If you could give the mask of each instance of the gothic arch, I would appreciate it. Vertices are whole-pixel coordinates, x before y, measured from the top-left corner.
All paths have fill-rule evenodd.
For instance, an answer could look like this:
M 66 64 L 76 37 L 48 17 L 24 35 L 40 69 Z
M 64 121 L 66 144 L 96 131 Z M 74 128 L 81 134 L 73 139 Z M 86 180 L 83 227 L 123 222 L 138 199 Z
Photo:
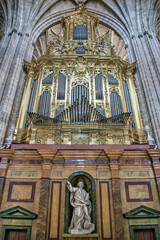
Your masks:
M 73 173 L 66 179 L 71 182 L 72 182 L 73 179 L 78 176 L 82 177 L 86 177 L 91 183 L 91 189 L 92 195 L 91 199 L 92 205 L 92 220 L 95 225 L 95 229 L 94 232 L 97 232 L 97 221 L 96 204 L 96 187 L 95 182 L 92 176 L 86 172 L 82 171 L 78 171 Z M 65 222 L 64 231 L 66 233 L 68 233 L 69 221 L 69 192 L 66 183 L 65 190 L 65 219 L 64 224 Z
M 107 13 L 105 13 L 105 14 L 99 11 L 87 8 L 88 12 L 90 12 L 96 14 L 99 18 L 100 22 L 101 22 L 110 27 L 114 30 L 121 36 L 125 43 L 127 43 L 129 35 L 129 33 L 127 29 L 122 23 L 122 22 L 117 19 L 113 16 L 111 16 Z M 71 9 L 63 11 L 62 11 L 58 14 L 51 14 L 41 21 L 38 22 L 38 24 L 36 24 L 32 30 L 31 36 L 32 35 L 31 39 L 32 43 L 35 43 L 37 39 L 40 35 L 42 33 L 47 29 L 57 23 L 60 22 L 61 19 L 64 14 L 74 11 L 74 10 L 72 7 Z
M 100 22 L 101 22 L 115 31 L 123 40 L 125 44 L 125 45 L 129 45 L 129 37 L 131 33 L 131 31 L 126 19 L 120 18 L 116 12 L 114 8 L 113 8 L 107 3 L 102 3 L 105 1 L 100 1 L 99 5 L 103 5 L 104 8 L 105 6 L 105 13 L 96 9 L 87 6 L 87 11 L 88 11 L 95 14 L 99 17 Z M 36 23 L 33 22 L 31 34 L 30 41 L 29 45 L 32 50 L 27 52 L 27 54 L 31 55 L 25 57 L 29 60 L 26 61 L 31 60 L 33 52 L 33 48 L 32 44 L 34 44 L 42 33 L 50 27 L 60 22 L 61 19 L 63 15 L 73 11 L 76 9 L 72 7 L 69 9 L 65 9 L 67 10 L 60 11 L 57 13 L 52 13 L 48 16 L 47 13 L 48 9 L 45 11 L 46 17 L 41 19 L 41 17 L 38 18 Z M 129 52 L 126 54 L 128 55 L 131 53 Z M 119 8 L 119 13 L 121 12 Z M 38 15 L 41 16 L 41 14 Z

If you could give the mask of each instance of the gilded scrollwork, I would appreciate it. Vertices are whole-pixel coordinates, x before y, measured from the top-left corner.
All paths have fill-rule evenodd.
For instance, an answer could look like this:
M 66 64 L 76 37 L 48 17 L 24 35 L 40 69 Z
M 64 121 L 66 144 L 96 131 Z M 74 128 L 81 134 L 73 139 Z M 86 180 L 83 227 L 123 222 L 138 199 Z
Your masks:
M 75 64 L 75 76 L 78 76 L 76 75 L 81 76 L 85 76 L 87 71 L 87 63 L 82 57 L 78 57 L 77 62 Z
M 116 93 L 120 94 L 119 87 L 113 86 L 111 87 L 109 87 L 109 93 L 111 94 L 113 92 L 118 92 Z
M 48 86 L 48 83 L 47 85 L 43 85 L 41 90 L 41 94 L 45 91 L 49 92 L 51 95 L 52 91 L 52 87 Z

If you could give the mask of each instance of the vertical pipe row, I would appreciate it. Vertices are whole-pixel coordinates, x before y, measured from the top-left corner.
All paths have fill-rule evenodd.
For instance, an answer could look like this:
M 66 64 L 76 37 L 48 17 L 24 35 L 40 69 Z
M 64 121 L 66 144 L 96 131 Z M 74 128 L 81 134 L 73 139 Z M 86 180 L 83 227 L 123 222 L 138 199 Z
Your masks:
M 29 112 L 33 112 L 33 109 L 35 97 L 37 86 L 37 82 L 39 81 L 35 80 L 33 84 L 32 91 L 29 104 L 28 111 Z

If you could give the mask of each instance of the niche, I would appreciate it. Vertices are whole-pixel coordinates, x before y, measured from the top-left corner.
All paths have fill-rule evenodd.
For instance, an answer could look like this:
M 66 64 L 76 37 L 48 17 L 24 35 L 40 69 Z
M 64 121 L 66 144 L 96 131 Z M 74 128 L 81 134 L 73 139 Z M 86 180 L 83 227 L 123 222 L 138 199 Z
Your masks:
M 68 179 L 67 180 L 71 183 L 73 187 L 76 187 L 79 181 L 83 182 L 84 186 L 84 189 L 88 192 L 90 196 L 90 200 L 92 204 L 91 219 L 93 224 L 94 222 L 95 226 L 95 229 L 93 233 L 97 233 L 97 225 L 96 202 L 96 193 L 95 182 L 92 176 L 85 172 L 79 171 L 70 175 Z M 65 191 L 66 195 L 65 200 L 65 220 L 64 233 L 68 234 L 68 229 L 70 224 L 73 210 L 72 206 L 70 204 L 70 194 L 67 187 L 67 183 Z

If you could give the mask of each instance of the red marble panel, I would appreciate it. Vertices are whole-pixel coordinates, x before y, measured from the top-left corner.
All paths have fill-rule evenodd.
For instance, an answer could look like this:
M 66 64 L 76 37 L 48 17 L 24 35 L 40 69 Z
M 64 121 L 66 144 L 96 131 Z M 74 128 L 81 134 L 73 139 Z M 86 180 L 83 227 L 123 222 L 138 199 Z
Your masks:
M 8 194 L 8 198 L 7 201 L 10 202 L 34 202 L 35 191 L 36 183 L 37 182 L 10 182 L 9 190 Z
M 150 182 L 125 182 L 126 198 L 127 202 L 149 202 L 153 201 L 153 197 L 151 187 Z

